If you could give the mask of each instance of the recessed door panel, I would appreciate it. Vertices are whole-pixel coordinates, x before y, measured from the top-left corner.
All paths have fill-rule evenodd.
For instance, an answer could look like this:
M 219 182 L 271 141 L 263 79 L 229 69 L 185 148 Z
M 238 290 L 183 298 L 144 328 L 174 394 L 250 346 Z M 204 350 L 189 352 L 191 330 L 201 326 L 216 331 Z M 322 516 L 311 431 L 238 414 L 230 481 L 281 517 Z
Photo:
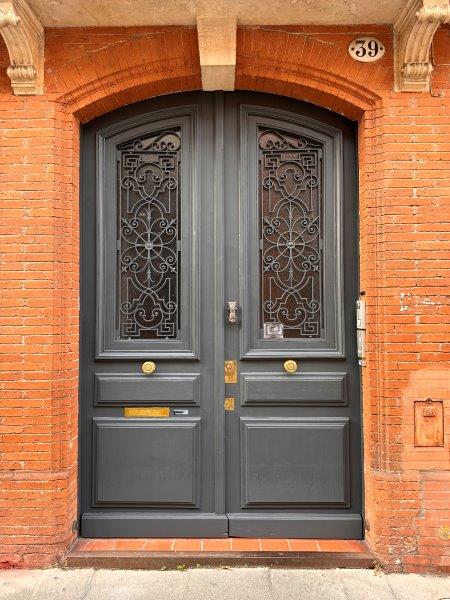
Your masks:
M 107 375 L 99 374 L 95 376 L 96 382 L 96 395 L 95 402 L 96 406 L 115 405 L 124 406 L 128 404 L 183 406 L 196 406 L 200 405 L 201 383 L 201 374 L 174 374 L 166 375 L 155 374 L 150 377 L 143 377 L 141 373 L 131 375 L 114 373 Z
M 331 406 L 335 405 L 345 406 L 347 402 L 347 393 L 346 374 L 338 373 L 295 373 L 287 378 L 284 374 L 276 373 L 242 373 L 240 391 L 242 404 L 256 406 Z
M 94 420 L 94 448 L 96 469 L 93 474 L 95 495 L 94 505 L 125 505 L 156 506 L 169 508 L 176 505 L 193 508 L 198 507 L 200 475 L 200 419 L 143 420 L 99 418 Z
M 284 418 L 256 418 L 246 417 L 241 419 L 241 487 L 242 508 L 253 506 L 267 506 L 273 509 L 289 506 L 347 505 L 349 473 L 348 468 L 348 419 L 329 419 L 321 417 L 316 419 L 288 417 Z

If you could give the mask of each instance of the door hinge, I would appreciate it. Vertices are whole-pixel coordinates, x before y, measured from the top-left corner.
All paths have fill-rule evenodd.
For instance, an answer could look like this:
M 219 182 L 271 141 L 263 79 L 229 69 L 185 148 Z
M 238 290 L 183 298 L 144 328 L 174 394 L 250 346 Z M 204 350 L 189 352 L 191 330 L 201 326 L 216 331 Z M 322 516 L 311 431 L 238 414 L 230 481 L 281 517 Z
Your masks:
M 233 397 L 226 397 L 224 401 L 224 410 L 227 411 L 234 411 L 235 407 L 235 398 Z
M 226 360 L 224 364 L 224 382 L 227 384 L 233 384 L 237 383 L 237 360 Z

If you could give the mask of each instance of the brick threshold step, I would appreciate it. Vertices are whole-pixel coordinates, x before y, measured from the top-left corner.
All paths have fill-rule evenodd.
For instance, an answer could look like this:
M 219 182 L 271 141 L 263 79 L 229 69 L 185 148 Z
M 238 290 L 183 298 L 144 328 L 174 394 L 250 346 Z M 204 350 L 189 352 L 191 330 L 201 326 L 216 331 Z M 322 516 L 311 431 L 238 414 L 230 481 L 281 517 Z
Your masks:
M 155 549 L 159 547 L 169 546 L 169 540 L 87 540 L 81 539 L 77 541 L 61 563 L 68 568 L 142 569 L 151 569 L 155 570 L 216 567 L 252 567 L 259 566 L 281 568 L 374 568 L 375 560 L 366 543 L 355 540 L 328 540 L 254 540 L 233 538 L 237 541 L 217 540 L 217 545 L 211 540 L 171 540 L 170 549 Z M 308 549 L 296 550 L 291 547 L 303 547 Z M 234 545 L 242 549 L 230 549 Z

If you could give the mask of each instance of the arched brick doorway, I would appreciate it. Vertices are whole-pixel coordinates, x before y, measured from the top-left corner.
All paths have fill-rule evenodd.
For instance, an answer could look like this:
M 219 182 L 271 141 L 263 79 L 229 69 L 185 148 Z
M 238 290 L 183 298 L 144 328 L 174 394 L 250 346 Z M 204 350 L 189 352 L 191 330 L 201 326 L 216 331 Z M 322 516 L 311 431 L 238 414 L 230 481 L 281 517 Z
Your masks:
M 190 63 L 184 59 L 169 72 L 164 67 L 170 59 L 156 56 L 138 68 L 130 62 L 128 67 L 118 72 L 110 68 L 101 76 L 92 79 L 92 72 L 98 73 L 100 55 L 92 55 L 91 63 L 82 74 L 77 70 L 76 76 L 67 74 L 68 65 L 55 68 L 54 79 L 60 88 L 61 80 L 67 83 L 66 89 L 54 93 L 56 111 L 54 117 L 55 129 L 64 132 L 61 154 L 73 167 L 56 174 L 57 188 L 64 191 L 66 197 L 72 199 L 78 188 L 79 172 L 76 166 L 78 162 L 79 124 L 90 120 L 98 115 L 107 113 L 119 106 L 153 96 L 200 87 L 200 74 L 195 55 Z M 238 62 L 236 87 L 274 93 L 306 100 L 343 113 L 352 119 L 359 118 L 359 159 L 360 177 L 371 163 L 373 140 L 370 129 L 378 95 L 335 74 L 331 78 L 319 70 L 300 66 L 274 70 L 274 64 L 269 61 L 256 62 L 247 58 Z M 78 430 L 75 407 L 78 378 L 77 312 L 78 282 L 78 258 L 76 250 L 78 235 L 76 206 L 71 199 L 66 205 L 62 214 L 61 231 L 72 242 L 73 254 L 65 253 L 66 266 L 54 275 L 62 280 L 57 289 L 72 290 L 73 304 L 61 303 L 59 321 L 70 324 L 62 339 L 71 341 L 60 356 L 67 357 L 67 348 L 74 360 L 66 364 L 65 379 L 67 386 L 62 394 L 72 408 L 60 420 L 63 441 L 56 461 L 67 467 L 63 476 L 67 494 L 64 524 L 58 525 L 58 531 L 69 531 L 76 518 L 78 504 L 76 492 L 78 485 L 77 455 L 75 442 Z M 364 223 L 365 199 L 371 188 L 364 177 L 364 184 L 360 189 L 360 217 Z M 120 64 L 119 58 L 109 55 L 117 50 L 105 49 L 102 64 L 110 66 Z M 362 261 L 366 253 L 374 250 L 364 246 L 361 253 Z M 365 272 L 363 268 L 361 275 L 364 283 Z M 64 541 L 59 548 L 66 548 Z M 59 43 L 57 35 L 53 43 Z

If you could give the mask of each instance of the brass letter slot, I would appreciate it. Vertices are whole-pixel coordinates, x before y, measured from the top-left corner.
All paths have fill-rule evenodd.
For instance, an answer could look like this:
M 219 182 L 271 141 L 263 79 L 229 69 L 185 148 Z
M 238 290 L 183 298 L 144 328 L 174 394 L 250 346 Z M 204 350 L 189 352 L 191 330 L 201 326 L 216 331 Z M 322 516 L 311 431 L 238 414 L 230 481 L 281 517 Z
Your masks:
M 124 417 L 145 418 L 153 418 L 170 417 L 170 407 L 124 407 Z

